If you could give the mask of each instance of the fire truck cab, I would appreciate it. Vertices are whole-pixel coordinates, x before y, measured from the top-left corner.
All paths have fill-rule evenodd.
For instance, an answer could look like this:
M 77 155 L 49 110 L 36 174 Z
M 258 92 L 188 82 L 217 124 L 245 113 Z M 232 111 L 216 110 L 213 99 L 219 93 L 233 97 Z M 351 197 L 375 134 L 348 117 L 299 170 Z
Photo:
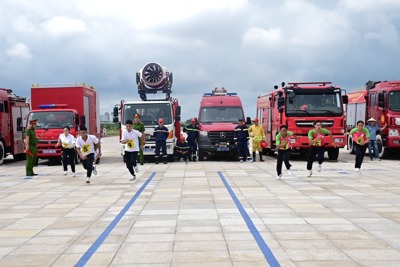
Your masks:
M 244 118 L 244 112 L 241 100 L 236 93 L 228 93 L 226 89 L 222 88 L 216 88 L 210 93 L 204 93 L 200 105 L 198 120 L 200 131 L 198 143 L 198 158 L 201 162 L 206 157 L 223 157 L 232 156 L 237 157 L 237 148 L 234 139 L 234 130 L 238 123 L 238 118 Z M 250 118 L 246 119 L 247 124 L 251 123 Z
M 349 103 L 347 107 L 347 131 L 355 127 L 357 121 L 360 120 L 365 122 L 370 118 L 374 118 L 379 126 L 381 127 L 386 124 L 388 126 L 377 135 L 377 140 L 380 157 L 389 158 L 392 152 L 399 151 L 400 147 L 400 81 L 368 81 L 365 85 L 365 89 L 349 93 Z M 347 140 L 347 148 L 350 153 L 354 153 L 353 146 L 353 141 L 350 135 Z
M 146 139 L 143 152 L 145 157 L 155 156 L 155 143 L 154 130 L 158 125 L 158 119 L 164 118 L 164 126 L 168 129 L 169 133 L 167 141 L 167 154 L 170 161 L 174 161 L 174 149 L 176 145 L 176 141 L 179 140 L 181 133 L 181 127 L 180 120 L 181 108 L 177 99 L 171 97 L 172 73 L 165 67 L 158 63 L 151 62 L 145 65 L 136 75 L 136 81 L 138 88 L 138 93 L 141 99 L 136 101 L 121 101 L 120 105 L 115 107 L 113 113 L 113 123 L 120 122 L 120 137 L 121 139 L 122 131 L 126 129 L 126 120 L 133 120 L 135 112 L 141 115 L 140 121 L 144 124 Z M 148 99 L 148 95 L 166 93 L 165 98 Z M 121 155 L 124 155 L 125 145 L 121 143 Z
M 292 144 L 294 151 L 305 155 L 310 145 L 308 137 L 308 131 L 314 128 L 313 123 L 317 120 L 322 121 L 323 127 L 328 129 L 332 133 L 336 147 L 327 142 L 326 145 L 329 159 L 336 160 L 339 155 L 339 149 L 345 146 L 345 120 L 343 108 L 343 104 L 347 104 L 347 96 L 342 95 L 343 89 L 331 85 L 331 82 L 294 82 L 287 85 L 286 87 L 284 82 L 281 87 L 275 86 L 273 91 L 258 97 L 257 104 L 257 117 L 264 127 L 266 134 L 266 140 L 267 146 L 264 152 L 268 154 L 273 155 L 276 149 L 275 142 L 275 138 L 279 131 L 281 125 L 285 125 L 297 136 L 296 143 Z
M 15 95 L 11 89 L 0 88 L 0 165 L 3 164 L 5 158 L 9 155 L 13 155 L 15 160 L 21 160 L 25 158 L 24 149 L 24 136 L 25 126 L 24 120 L 29 111 L 30 107 L 26 100 L 26 98 Z

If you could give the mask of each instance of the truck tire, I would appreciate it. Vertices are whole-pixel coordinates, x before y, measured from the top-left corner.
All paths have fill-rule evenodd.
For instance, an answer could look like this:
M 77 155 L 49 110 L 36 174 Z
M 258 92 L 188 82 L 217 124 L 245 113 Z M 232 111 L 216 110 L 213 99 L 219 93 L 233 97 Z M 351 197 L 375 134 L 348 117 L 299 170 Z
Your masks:
M 5 155 L 5 150 L 4 145 L 2 141 L 0 141 L 0 165 L 2 165 L 4 161 Z
M 337 160 L 339 155 L 339 148 L 331 148 L 326 152 L 328 152 L 328 156 L 329 160 Z
M 390 153 L 389 149 L 386 148 L 383 143 L 382 137 L 381 135 L 377 135 L 376 138 L 377 138 L 377 142 L 379 154 L 380 159 L 381 158 L 388 158 Z
M 353 140 L 351 136 L 349 136 L 347 140 L 347 148 L 349 153 L 351 154 L 355 154 L 355 150 L 353 144 Z

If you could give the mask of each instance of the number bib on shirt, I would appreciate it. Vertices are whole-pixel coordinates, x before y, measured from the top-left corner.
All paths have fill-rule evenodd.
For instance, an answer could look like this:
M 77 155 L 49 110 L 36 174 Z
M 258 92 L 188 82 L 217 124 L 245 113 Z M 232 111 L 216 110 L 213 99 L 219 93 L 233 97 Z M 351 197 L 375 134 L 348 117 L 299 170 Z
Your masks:
M 86 153 L 90 153 L 90 147 L 91 149 L 90 144 L 84 144 L 81 149 L 82 152 Z
M 134 148 L 134 144 L 135 145 L 133 140 L 128 140 L 127 143 L 127 147 L 130 149 Z

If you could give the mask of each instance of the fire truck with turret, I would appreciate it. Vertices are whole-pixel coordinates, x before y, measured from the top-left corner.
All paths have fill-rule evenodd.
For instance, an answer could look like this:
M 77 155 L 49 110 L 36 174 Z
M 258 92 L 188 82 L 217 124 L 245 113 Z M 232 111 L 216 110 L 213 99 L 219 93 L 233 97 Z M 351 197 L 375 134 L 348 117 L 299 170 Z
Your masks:
M 38 138 L 38 158 L 59 161 L 62 154 L 61 148 L 55 146 L 61 133 L 63 133 L 63 128 L 67 125 L 70 129 L 70 133 L 76 138 L 79 133 L 80 126 L 86 126 L 89 134 L 100 137 L 100 127 L 99 100 L 97 92 L 93 86 L 88 86 L 84 83 L 81 84 L 76 83 L 72 84 L 42 85 L 36 84 L 32 85 L 31 92 L 31 105 L 32 109 L 28 116 L 28 121 L 34 119 L 38 119 L 38 123 L 35 130 Z
M 355 127 L 356 127 L 356 122 L 360 120 L 365 122 L 370 118 L 374 118 L 382 129 L 385 124 L 388 126 L 377 135 L 377 140 L 379 152 L 379 156 L 385 158 L 390 157 L 391 153 L 397 151 L 397 154 L 400 148 L 400 83 L 399 79 L 394 81 L 369 81 L 365 83 L 365 88 L 348 94 L 349 100 L 347 107 L 347 131 Z M 350 135 L 347 140 L 347 148 L 350 153 L 354 153 L 353 141 Z
M 15 95 L 11 89 L 0 88 L 0 165 L 4 163 L 4 158 L 12 154 L 15 160 L 21 160 L 25 158 L 24 149 L 24 120 L 30 109 L 29 103 L 26 100 L 26 98 Z
M 121 100 L 120 105 L 115 107 L 113 113 L 114 117 L 113 122 L 120 122 L 120 138 L 124 129 L 126 129 L 126 120 L 133 120 L 135 112 L 140 114 L 142 122 L 145 128 L 145 143 L 143 151 L 145 157 L 154 156 L 155 150 L 155 143 L 154 130 L 157 125 L 160 118 L 164 118 L 164 126 L 168 128 L 169 133 L 167 141 L 167 154 L 170 161 L 175 160 L 173 155 L 177 140 L 179 140 L 181 133 L 181 126 L 180 119 L 181 109 L 177 98 L 171 98 L 173 77 L 172 72 L 160 64 L 154 62 L 150 62 L 143 67 L 140 71 L 136 73 L 136 81 L 138 88 L 138 94 L 142 100 L 130 101 Z M 152 99 L 148 99 L 148 96 L 153 94 L 164 96 L 160 98 L 157 96 Z M 125 144 L 121 144 L 121 155 L 124 155 Z
M 310 145 L 308 137 L 308 131 L 314 128 L 313 123 L 317 120 L 322 121 L 322 126 L 327 129 L 332 133 L 335 145 L 333 147 L 330 140 L 326 140 L 325 144 L 329 159 L 334 160 L 338 159 L 339 153 L 339 148 L 343 148 L 345 144 L 345 116 L 343 108 L 343 104 L 347 104 L 348 99 L 343 89 L 332 85 L 331 82 L 291 82 L 286 87 L 284 82 L 281 87 L 275 86 L 273 91 L 259 96 L 257 102 L 257 117 L 264 127 L 266 134 L 266 140 L 267 146 L 264 152 L 272 156 L 276 150 L 275 141 L 281 125 L 286 125 L 290 131 L 294 132 L 297 138 L 292 140 L 292 146 L 294 151 L 305 155 Z
M 223 88 L 216 88 L 210 93 L 204 93 L 200 105 L 198 120 L 200 130 L 198 144 L 198 157 L 201 162 L 206 157 L 237 157 L 237 147 L 234 140 L 234 132 L 235 128 L 238 124 L 238 119 L 244 119 L 244 112 L 242 102 L 237 93 L 228 93 L 227 89 Z M 247 125 L 251 123 L 249 116 L 246 120 Z

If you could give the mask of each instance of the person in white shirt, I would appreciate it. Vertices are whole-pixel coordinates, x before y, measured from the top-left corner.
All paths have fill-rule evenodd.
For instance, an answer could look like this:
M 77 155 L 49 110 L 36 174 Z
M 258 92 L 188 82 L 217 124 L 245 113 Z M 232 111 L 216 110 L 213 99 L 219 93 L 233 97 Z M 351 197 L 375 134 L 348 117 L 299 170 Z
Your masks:
M 84 126 L 80 128 L 80 135 L 76 140 L 76 150 L 80 157 L 84 168 L 87 172 L 86 183 L 90 183 L 90 180 L 93 169 L 93 163 L 94 159 L 95 151 L 98 147 L 100 155 L 101 153 L 101 149 L 99 140 L 96 136 L 87 134 L 87 128 Z M 96 171 L 95 176 L 97 173 Z
M 130 179 L 132 181 L 136 179 L 136 173 L 139 171 L 137 165 L 137 160 L 139 149 L 139 138 L 141 138 L 142 134 L 142 133 L 138 131 L 133 129 L 133 121 L 131 120 L 127 120 L 125 124 L 126 124 L 126 129 L 122 132 L 121 143 L 126 145 L 125 146 L 125 152 L 124 157 L 126 165 L 127 168 L 132 176 Z
M 63 165 L 64 175 L 67 175 L 68 167 L 68 160 L 71 166 L 72 176 L 74 177 L 76 176 L 75 169 L 75 150 L 76 140 L 74 136 L 70 134 L 70 129 L 67 125 L 63 128 L 64 133 L 60 134 L 57 144 L 55 146 L 56 148 L 62 144 L 62 163 Z

